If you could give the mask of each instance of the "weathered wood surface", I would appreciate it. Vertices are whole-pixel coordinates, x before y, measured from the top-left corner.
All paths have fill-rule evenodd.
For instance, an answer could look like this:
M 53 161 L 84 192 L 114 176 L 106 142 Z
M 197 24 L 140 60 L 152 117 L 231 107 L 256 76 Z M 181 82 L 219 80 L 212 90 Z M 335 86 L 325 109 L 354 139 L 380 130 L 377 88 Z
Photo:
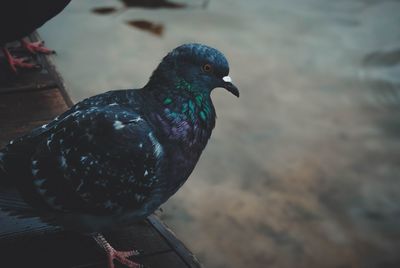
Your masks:
M 105 256 L 90 237 L 63 231 L 59 228 L 47 225 L 34 218 L 19 219 L 0 210 L 0 253 L 1 267 L 84 267 L 89 268 L 106 267 Z M 27 132 L 33 128 L 47 122 L 70 107 L 72 102 L 65 90 L 63 82 L 51 60 L 51 56 L 35 56 L 34 60 L 42 65 L 42 70 L 24 71 L 17 76 L 13 76 L 6 68 L 2 53 L 0 55 L 0 147 L 4 146 L 8 141 Z M 164 267 L 200 267 L 200 265 L 192 254 L 156 216 L 152 215 L 147 220 L 135 224 L 123 230 L 105 235 L 116 248 L 121 250 L 134 248 L 141 249 L 144 253 L 134 259 L 151 268 Z M 0 193 L 0 205 L 5 202 L 17 202 L 12 194 Z M 38 35 L 34 34 L 30 38 L 38 41 Z M 17 53 L 22 55 L 24 53 L 16 49 Z

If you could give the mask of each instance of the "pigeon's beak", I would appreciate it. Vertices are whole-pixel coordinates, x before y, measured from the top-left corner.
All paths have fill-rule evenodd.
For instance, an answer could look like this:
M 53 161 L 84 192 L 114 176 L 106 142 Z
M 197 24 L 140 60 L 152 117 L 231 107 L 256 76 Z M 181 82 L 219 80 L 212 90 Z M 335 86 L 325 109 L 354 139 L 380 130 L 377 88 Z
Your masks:
M 239 97 L 239 91 L 237 87 L 232 83 L 232 80 L 230 76 L 225 76 L 221 79 L 223 79 L 223 83 L 222 87 L 229 91 L 230 92 L 237 97 Z

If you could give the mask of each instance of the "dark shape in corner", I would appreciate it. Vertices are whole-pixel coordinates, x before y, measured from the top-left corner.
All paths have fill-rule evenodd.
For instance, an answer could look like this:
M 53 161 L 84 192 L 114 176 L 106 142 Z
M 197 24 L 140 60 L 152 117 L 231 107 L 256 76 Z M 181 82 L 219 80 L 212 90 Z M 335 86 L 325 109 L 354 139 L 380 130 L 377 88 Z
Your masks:
M 177 9 L 180 8 L 184 8 L 188 5 L 181 3 L 177 3 L 171 2 L 167 0 L 121 0 L 124 4 L 125 6 L 129 8 L 136 7 L 148 8 L 152 9 L 163 8 L 173 8 Z
M 93 8 L 92 11 L 93 13 L 101 15 L 106 15 L 111 14 L 117 11 L 118 10 L 114 7 L 100 7 L 96 8 Z
M 164 27 L 162 24 L 158 24 L 145 20 L 129 20 L 131 21 L 127 21 L 126 23 L 131 26 L 139 29 L 145 31 L 147 31 L 155 35 L 160 37 L 163 35 L 164 31 Z

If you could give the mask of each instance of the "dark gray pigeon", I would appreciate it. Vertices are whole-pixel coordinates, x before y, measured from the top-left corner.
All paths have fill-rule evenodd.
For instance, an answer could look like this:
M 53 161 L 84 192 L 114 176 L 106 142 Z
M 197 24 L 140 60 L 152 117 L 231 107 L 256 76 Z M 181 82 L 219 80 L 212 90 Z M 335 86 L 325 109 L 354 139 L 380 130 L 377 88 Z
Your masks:
M 148 83 L 141 89 L 117 90 L 97 95 L 79 102 L 70 109 L 49 123 L 33 130 L 28 134 L 12 141 L 0 152 L 0 166 L 3 172 L 0 176 L 3 185 L 17 188 L 25 200 L 39 216 L 48 221 L 70 230 L 92 234 L 95 239 L 106 251 L 109 257 L 109 267 L 113 267 L 113 258 L 130 267 L 140 267 L 126 257 L 136 254 L 136 251 L 118 252 L 111 247 L 99 232 L 123 227 L 135 221 L 143 219 L 153 212 L 179 189 L 192 172 L 214 128 L 216 115 L 210 94 L 214 88 L 219 87 L 226 89 L 238 97 L 239 91 L 231 82 L 228 63 L 223 54 L 214 48 L 199 44 L 186 44 L 176 48 L 164 58 L 152 75 Z M 16 211 L 22 215 L 33 211 Z

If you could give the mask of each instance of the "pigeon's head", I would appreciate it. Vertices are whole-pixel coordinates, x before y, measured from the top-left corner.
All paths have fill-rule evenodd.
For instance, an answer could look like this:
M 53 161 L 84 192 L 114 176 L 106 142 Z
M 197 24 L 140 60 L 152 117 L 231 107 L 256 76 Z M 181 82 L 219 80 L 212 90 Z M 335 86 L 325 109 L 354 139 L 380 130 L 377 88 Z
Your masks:
M 156 79 L 181 81 L 196 92 L 201 91 L 209 94 L 215 88 L 219 87 L 224 88 L 239 98 L 239 92 L 237 87 L 233 83 L 229 75 L 229 65 L 224 55 L 214 48 L 200 44 L 184 44 L 171 51 L 162 61 L 154 73 L 151 79 Z

